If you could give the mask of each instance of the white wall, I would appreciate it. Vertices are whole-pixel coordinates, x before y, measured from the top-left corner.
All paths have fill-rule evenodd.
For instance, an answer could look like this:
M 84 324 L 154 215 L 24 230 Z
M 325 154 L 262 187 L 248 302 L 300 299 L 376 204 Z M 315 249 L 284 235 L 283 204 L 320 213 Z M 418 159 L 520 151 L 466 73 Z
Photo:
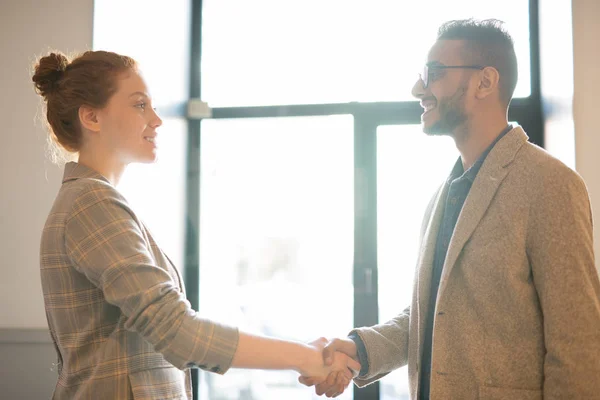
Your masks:
M 574 60 L 574 91 L 573 110 L 575 130 L 576 168 L 586 181 L 592 202 L 593 211 L 595 216 L 595 242 L 596 266 L 600 268 L 600 115 L 598 111 L 600 104 L 598 97 L 600 93 L 600 27 L 598 23 L 600 16 L 600 0 L 572 0 L 573 24 Z
M 31 78 L 32 64 L 36 57 L 53 48 L 66 52 L 79 52 L 92 47 L 92 33 L 93 0 L 0 0 L 0 110 L 2 146 L 0 152 L 0 325 L 0 397 L 9 399 L 45 399 L 50 397 L 56 381 L 56 370 L 52 370 L 52 362 L 57 359 L 47 331 L 39 273 L 39 243 L 41 230 L 61 181 L 62 169 L 51 164 L 45 156 L 46 130 L 41 120 L 39 96 L 34 93 Z
M 61 181 L 61 169 L 51 164 L 45 156 L 45 126 L 40 122 L 40 110 L 39 96 L 34 93 L 31 81 L 31 66 L 36 57 L 52 47 L 65 52 L 82 51 L 92 47 L 92 34 L 93 0 L 0 0 L 0 52 L 2 61 L 0 69 L 0 120 L 2 124 L 2 143 L 0 163 L 0 255 L 0 328 L 46 328 L 46 323 L 39 274 L 39 240 L 43 225 Z

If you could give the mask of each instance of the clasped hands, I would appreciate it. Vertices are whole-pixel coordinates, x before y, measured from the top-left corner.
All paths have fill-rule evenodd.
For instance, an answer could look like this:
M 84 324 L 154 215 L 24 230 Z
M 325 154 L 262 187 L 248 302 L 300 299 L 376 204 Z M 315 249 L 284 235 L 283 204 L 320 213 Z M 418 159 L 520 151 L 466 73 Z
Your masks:
M 308 344 L 316 350 L 321 358 L 319 360 L 315 359 L 310 362 L 304 370 L 300 371 L 299 382 L 309 387 L 314 386 L 316 394 L 320 396 L 324 394 L 328 397 L 336 397 L 344 392 L 353 378 L 359 374 L 361 366 L 358 360 L 356 345 L 351 339 L 334 339 L 330 341 L 324 338 L 320 338 Z

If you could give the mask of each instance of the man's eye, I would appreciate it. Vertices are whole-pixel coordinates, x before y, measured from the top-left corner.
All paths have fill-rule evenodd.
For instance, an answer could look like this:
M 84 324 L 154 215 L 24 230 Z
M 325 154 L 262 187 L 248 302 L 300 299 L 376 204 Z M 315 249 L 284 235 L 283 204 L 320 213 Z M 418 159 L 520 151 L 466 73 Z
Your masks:
M 443 72 L 438 70 L 434 70 L 430 72 L 430 75 L 431 79 L 437 79 L 441 77 L 442 73 Z

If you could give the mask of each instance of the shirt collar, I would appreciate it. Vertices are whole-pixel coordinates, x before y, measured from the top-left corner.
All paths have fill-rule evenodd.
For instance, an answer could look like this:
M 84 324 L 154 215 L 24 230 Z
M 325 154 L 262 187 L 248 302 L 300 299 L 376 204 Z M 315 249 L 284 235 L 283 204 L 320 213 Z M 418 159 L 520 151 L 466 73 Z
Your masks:
M 509 132 L 514 128 L 509 124 L 496 138 L 480 156 L 476 162 L 466 171 L 464 171 L 461 158 L 459 157 L 453 168 L 448 181 L 452 181 L 458 178 L 464 178 L 468 179 L 473 182 L 485 160 L 491 151 L 498 142 Z

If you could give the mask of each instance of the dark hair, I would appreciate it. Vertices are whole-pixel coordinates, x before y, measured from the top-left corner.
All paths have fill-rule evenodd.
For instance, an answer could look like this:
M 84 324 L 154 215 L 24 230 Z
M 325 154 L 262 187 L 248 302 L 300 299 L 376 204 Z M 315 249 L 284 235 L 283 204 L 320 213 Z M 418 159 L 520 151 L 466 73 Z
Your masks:
M 518 78 L 518 72 L 517 61 L 512 37 L 503 27 L 503 22 L 495 19 L 478 20 L 472 19 L 448 21 L 439 28 L 437 40 L 465 40 L 465 61 L 474 64 L 494 67 L 499 73 L 499 87 L 501 99 L 508 105 L 512 99 Z
M 79 119 L 79 108 L 83 105 L 102 109 L 117 90 L 117 79 L 120 74 L 137 69 L 136 61 L 131 58 L 111 52 L 101 51 L 87 51 L 73 58 L 71 63 L 67 56 L 59 52 L 53 52 L 39 59 L 35 66 L 35 71 L 32 77 L 36 92 L 43 97 L 46 108 L 46 116 L 49 126 L 51 142 L 69 152 L 74 153 L 79 151 L 82 143 L 82 134 Z

